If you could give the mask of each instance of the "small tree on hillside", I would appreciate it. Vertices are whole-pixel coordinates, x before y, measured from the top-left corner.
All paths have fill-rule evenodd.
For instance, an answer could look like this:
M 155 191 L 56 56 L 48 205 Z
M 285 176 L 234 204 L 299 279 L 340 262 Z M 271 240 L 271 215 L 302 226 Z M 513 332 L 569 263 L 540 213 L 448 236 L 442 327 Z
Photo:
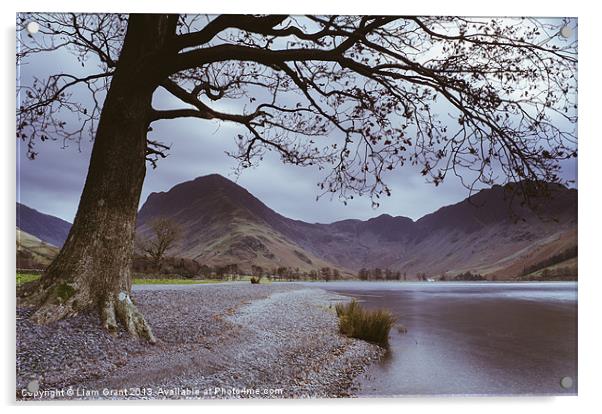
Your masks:
M 252 265 L 251 268 L 252 275 L 256 277 L 261 278 L 264 274 L 264 270 L 262 266 L 256 265 Z
M 332 275 L 331 272 L 331 268 L 329 267 L 322 267 L 320 270 L 320 275 L 323 280 L 328 281 L 330 280 Z
M 172 220 L 164 217 L 163 217 L 152 220 L 150 224 L 150 228 L 152 232 L 151 236 L 145 239 L 139 240 L 139 247 L 152 261 L 154 267 L 157 271 L 161 271 L 162 264 L 167 252 L 176 246 L 181 236 L 181 230 L 179 225 Z
M 337 280 L 341 278 L 341 275 L 339 269 L 335 268 L 334 268 L 332 272 L 332 275 L 333 279 Z

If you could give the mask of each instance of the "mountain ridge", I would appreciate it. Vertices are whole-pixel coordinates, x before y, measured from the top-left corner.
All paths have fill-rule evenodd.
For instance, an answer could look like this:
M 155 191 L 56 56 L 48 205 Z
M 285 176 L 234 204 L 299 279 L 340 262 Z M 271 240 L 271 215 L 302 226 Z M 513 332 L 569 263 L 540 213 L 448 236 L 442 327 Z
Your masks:
M 576 237 L 563 237 L 564 233 L 576 228 L 576 203 L 577 189 L 549 186 L 555 197 L 540 204 L 541 212 L 537 213 L 510 198 L 506 200 L 505 187 L 497 186 L 483 190 L 460 202 L 441 208 L 414 221 L 408 217 L 383 214 L 367 220 L 345 219 L 328 224 L 318 223 L 313 224 L 288 218 L 274 211 L 242 187 L 222 176 L 214 174 L 178 184 L 168 191 L 150 194 L 139 213 L 139 231 L 149 236 L 148 222 L 152 218 L 165 213 L 189 229 L 184 246 L 171 251 L 184 257 L 220 264 L 235 260 L 248 267 L 255 261 L 269 267 L 285 266 L 307 269 L 325 265 L 338 268 L 348 273 L 356 273 L 362 267 L 386 267 L 415 274 L 420 273 L 432 274 L 472 270 L 503 277 L 505 269 L 517 269 L 517 259 L 508 262 L 508 258 L 517 253 L 524 262 L 529 264 L 539 243 L 548 244 L 558 239 L 567 240 L 560 248 L 576 241 Z M 513 219 L 510 210 L 525 217 L 522 221 Z

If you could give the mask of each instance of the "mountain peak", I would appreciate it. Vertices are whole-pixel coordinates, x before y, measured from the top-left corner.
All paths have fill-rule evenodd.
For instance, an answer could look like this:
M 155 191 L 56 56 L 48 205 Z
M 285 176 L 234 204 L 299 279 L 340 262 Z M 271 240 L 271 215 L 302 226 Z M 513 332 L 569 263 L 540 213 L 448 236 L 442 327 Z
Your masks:
M 220 214 L 245 215 L 254 215 L 260 218 L 272 217 L 276 213 L 271 210 L 244 188 L 231 180 L 219 174 L 210 174 L 177 184 L 167 191 L 150 194 L 140 210 L 138 216 L 139 222 L 145 222 L 149 217 L 166 216 L 179 216 L 183 221 L 187 221 L 186 217 L 191 217 L 195 215 L 195 211 L 213 211 Z
M 381 223 L 390 222 L 412 222 L 414 221 L 410 218 L 403 216 L 393 216 L 387 213 L 384 213 L 380 215 L 367 220 L 370 222 L 383 222 Z
M 197 177 L 191 181 L 199 182 L 200 181 L 213 181 L 220 182 L 218 181 L 225 182 L 234 183 L 233 181 L 217 173 L 214 173 L 206 175 Z
M 148 197 L 169 193 L 183 189 L 188 191 L 194 189 L 206 189 L 223 187 L 224 186 L 237 187 L 244 191 L 244 189 L 234 182 L 227 178 L 219 174 L 210 174 L 208 175 L 200 176 L 190 180 L 179 183 L 175 185 L 167 191 L 153 192 Z

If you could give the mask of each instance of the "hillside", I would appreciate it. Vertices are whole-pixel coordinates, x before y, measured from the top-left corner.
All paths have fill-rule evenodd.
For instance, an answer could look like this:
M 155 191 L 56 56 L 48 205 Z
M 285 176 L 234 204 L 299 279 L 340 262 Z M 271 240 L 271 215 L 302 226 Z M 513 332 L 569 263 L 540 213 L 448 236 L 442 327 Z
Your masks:
M 47 243 L 34 236 L 16 228 L 16 235 L 17 268 L 24 269 L 42 269 L 49 265 L 53 258 L 58 254 L 59 250 L 57 247 Z
M 72 224 L 54 216 L 42 213 L 25 205 L 20 203 L 16 203 L 16 224 L 17 228 L 45 242 L 57 247 L 62 247 L 68 235 Z

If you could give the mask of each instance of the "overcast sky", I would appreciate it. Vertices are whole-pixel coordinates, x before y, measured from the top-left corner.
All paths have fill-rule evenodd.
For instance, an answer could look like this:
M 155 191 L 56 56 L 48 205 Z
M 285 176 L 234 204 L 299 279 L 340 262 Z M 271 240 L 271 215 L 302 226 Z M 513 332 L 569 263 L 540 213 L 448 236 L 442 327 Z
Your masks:
M 337 199 L 325 197 L 316 202 L 318 190 L 316 185 L 324 175 L 324 171 L 281 164 L 278 157 L 268 157 L 256 168 L 244 171 L 237 182 L 275 211 L 290 218 L 325 223 L 350 218 L 366 219 L 385 213 L 395 216 L 404 216 L 417 219 L 443 206 L 458 202 L 467 197 L 468 193 L 456 178 L 450 175 L 442 185 L 435 187 L 410 166 L 396 170 L 387 176 L 386 180 L 392 190 L 392 196 L 382 201 L 379 209 L 372 209 L 370 197 L 355 198 L 349 201 L 347 206 Z M 234 180 L 233 169 L 237 162 L 226 155 L 225 151 L 235 149 L 235 137 L 240 130 L 235 125 L 190 119 L 180 119 L 153 124 L 153 136 L 172 146 L 169 157 L 160 161 L 156 170 L 148 168 L 141 199 L 141 206 L 151 192 L 167 191 L 176 184 L 209 174 L 217 173 Z M 72 223 L 84 183 L 92 144 L 89 140 L 81 142 L 80 146 L 74 143 L 63 149 L 63 142 L 52 141 L 37 144 L 38 157 L 33 161 L 27 159 L 25 145 L 17 143 L 17 200 L 44 213 L 52 214 Z M 42 77 L 53 70 L 70 71 L 77 70 L 78 65 L 70 55 L 47 55 L 40 59 L 35 59 L 20 69 L 21 80 L 26 83 L 34 76 Z M 562 176 L 576 181 L 577 163 L 573 160 L 564 165 Z

